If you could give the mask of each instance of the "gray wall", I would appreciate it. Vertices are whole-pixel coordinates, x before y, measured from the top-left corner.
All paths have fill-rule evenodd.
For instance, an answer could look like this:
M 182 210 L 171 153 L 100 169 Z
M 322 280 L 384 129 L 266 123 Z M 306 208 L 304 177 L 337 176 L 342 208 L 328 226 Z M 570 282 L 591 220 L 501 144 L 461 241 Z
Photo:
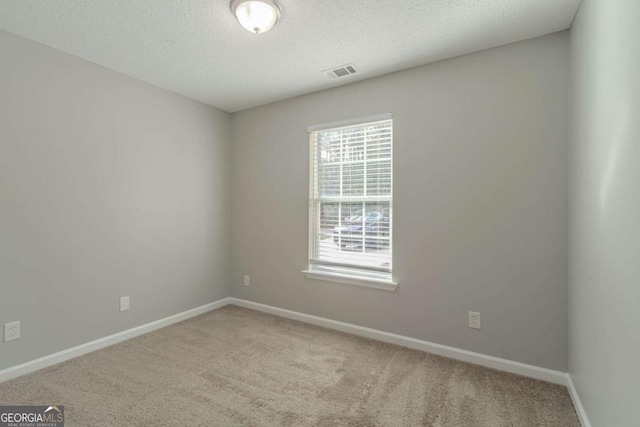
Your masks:
M 567 370 L 567 205 L 568 33 L 563 32 L 237 113 L 232 116 L 232 294 L 237 297 L 562 371 Z M 308 223 L 308 125 L 387 112 L 394 112 L 394 196 L 395 278 L 400 281 L 398 291 L 391 292 L 307 279 L 300 272 L 307 267 Z M 478 331 L 467 328 L 467 310 L 482 311 L 483 329 Z M 242 286 L 243 274 L 251 274 L 251 287 Z
M 640 76 L 640 3 L 636 0 L 583 0 L 571 31 L 573 106 L 570 181 L 570 347 L 569 369 L 590 421 L 595 426 L 637 426 L 640 397 Z
M 242 112 L 233 116 L 7 33 L 0 32 L 0 94 L 0 303 L 0 323 L 21 319 L 23 339 L 0 345 L 0 369 L 228 296 L 234 296 L 559 370 L 567 369 L 567 277 L 566 172 L 568 37 L 566 32 L 486 51 Z M 307 279 L 301 273 L 307 264 L 308 125 L 392 111 L 395 117 L 395 276 L 401 284 L 395 293 Z M 483 312 L 483 331 L 469 330 L 465 324 L 468 309 Z M 118 313 L 118 298 L 130 294 L 132 310 Z M 242 287 L 242 275 L 251 274 L 252 286 Z
M 0 32 L 0 317 L 0 324 L 19 319 L 22 323 L 22 340 L 0 344 L 0 369 L 26 361 L 229 296 L 228 169 L 230 126 L 228 114 L 5 32 Z M 131 296 L 131 311 L 119 313 L 119 296 Z

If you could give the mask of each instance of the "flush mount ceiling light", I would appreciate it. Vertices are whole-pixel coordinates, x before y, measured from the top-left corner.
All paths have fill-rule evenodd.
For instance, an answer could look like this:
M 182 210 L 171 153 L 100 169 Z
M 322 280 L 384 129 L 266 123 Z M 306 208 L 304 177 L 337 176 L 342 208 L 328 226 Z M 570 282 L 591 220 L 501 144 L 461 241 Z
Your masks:
M 280 9 L 274 1 L 270 0 L 232 0 L 231 5 L 231 9 L 242 26 L 249 31 L 257 34 L 269 31 L 276 23 L 280 16 Z

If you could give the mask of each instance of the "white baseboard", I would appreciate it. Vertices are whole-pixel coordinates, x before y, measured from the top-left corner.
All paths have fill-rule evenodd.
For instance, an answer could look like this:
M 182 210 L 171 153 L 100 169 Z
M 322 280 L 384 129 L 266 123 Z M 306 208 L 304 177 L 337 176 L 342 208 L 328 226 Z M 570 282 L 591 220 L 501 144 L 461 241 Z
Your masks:
M 279 308 L 232 297 L 230 303 L 239 306 L 302 322 L 324 327 L 410 348 L 462 361 L 553 383 L 567 386 L 567 373 L 548 369 L 456 348 L 373 329 Z
M 569 374 L 544 368 L 504 359 L 408 337 L 342 322 L 231 297 L 228 297 L 196 308 L 102 338 L 0 371 L 0 383 L 65 361 L 130 339 L 191 318 L 230 304 L 267 313 L 286 318 L 385 342 L 495 369 L 566 386 L 583 427 L 591 427 L 572 380 Z
M 573 403 L 575 409 L 581 423 L 582 427 L 591 427 L 591 425 L 584 408 L 579 397 L 577 390 L 570 375 L 567 373 L 567 387 Z
M 102 338 L 52 354 L 9 368 L 0 371 L 0 383 L 65 361 L 121 342 L 156 330 L 188 319 L 224 306 L 229 304 L 231 299 L 228 297 L 193 309 L 133 328 Z

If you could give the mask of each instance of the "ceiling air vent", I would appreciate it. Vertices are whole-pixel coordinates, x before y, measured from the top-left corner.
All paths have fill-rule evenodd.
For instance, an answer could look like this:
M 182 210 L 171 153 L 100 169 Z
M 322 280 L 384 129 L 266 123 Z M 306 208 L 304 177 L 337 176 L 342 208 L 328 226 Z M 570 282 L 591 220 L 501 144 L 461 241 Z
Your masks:
M 344 77 L 357 73 L 357 69 L 356 69 L 354 64 L 350 64 L 342 66 L 322 72 L 332 79 Z

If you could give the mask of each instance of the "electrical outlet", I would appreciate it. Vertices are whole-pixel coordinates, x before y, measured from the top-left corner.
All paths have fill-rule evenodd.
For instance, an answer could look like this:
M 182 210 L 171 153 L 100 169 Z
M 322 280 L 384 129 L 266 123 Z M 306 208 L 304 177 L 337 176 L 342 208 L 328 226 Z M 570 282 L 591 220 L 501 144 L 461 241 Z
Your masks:
M 4 342 L 7 342 L 19 339 L 21 337 L 20 328 L 20 321 L 17 321 L 4 324 Z
M 248 275 L 244 275 L 244 286 L 250 286 L 250 276 Z
M 120 298 L 120 312 L 128 311 L 130 307 L 130 300 L 129 296 L 125 296 Z
M 477 312 L 469 311 L 468 314 L 468 325 L 470 328 L 477 329 L 481 329 L 481 313 Z

